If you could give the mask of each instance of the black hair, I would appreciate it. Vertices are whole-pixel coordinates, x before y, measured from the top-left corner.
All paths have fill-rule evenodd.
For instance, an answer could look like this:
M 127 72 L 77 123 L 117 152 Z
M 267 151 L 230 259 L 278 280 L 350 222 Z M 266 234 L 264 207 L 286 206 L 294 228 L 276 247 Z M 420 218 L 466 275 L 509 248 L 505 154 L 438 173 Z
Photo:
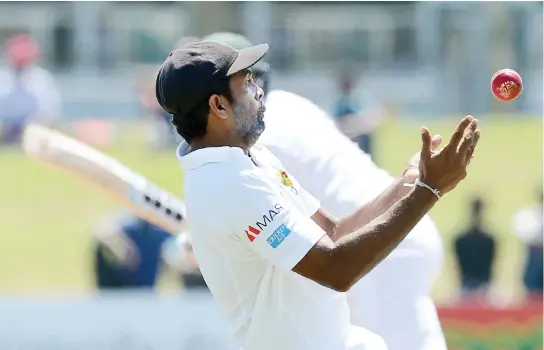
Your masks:
M 206 133 L 207 129 L 209 110 L 210 112 L 209 103 L 209 99 L 213 94 L 221 95 L 227 98 L 228 101 L 232 103 L 234 99 L 231 92 L 229 83 L 230 79 L 226 78 L 220 80 L 216 85 L 216 87 L 194 108 L 185 115 L 174 114 L 171 122 L 177 132 L 189 145 L 193 139 L 203 137 Z

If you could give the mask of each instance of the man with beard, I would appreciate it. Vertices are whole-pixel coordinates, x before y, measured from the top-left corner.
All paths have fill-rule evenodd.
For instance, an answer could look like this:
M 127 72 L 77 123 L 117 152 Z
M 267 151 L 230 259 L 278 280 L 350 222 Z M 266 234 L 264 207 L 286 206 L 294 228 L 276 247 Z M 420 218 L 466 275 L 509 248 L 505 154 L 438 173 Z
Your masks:
M 309 100 L 289 92 L 278 90 L 267 91 L 270 78 L 268 65 L 262 62 L 252 68 L 255 81 L 261 83 L 264 91 L 266 129 L 259 139 L 259 143 L 265 145 L 312 196 L 321 202 L 321 206 L 335 218 L 341 218 L 354 212 L 363 205 L 368 209 L 363 223 L 368 223 L 408 193 L 409 187 L 404 187 L 397 190 L 388 190 L 396 181 L 393 177 L 374 163 L 369 155 L 365 153 L 335 127 L 333 118 Z M 443 257 L 443 249 L 440 234 L 430 218 L 425 216 L 390 255 L 372 271 L 352 287 L 348 293 L 353 322 L 374 332 L 383 337 L 390 350 L 446 350 L 446 344 L 431 294 L 432 283 L 440 270 Z M 222 42 L 239 50 L 251 46 L 249 40 L 239 34 L 221 32 L 208 35 L 204 40 Z M 401 180 L 411 184 L 419 175 L 417 170 L 419 158 L 417 153 Z M 440 139 L 433 139 L 433 148 L 438 146 Z
M 241 346 L 246 350 L 287 349 L 358 350 L 387 348 L 382 339 L 369 331 L 351 324 L 346 292 L 394 249 L 445 193 L 451 192 L 464 177 L 479 136 L 478 121 L 470 116 L 463 118 L 446 146 L 439 151 L 431 150 L 432 137 L 428 129 L 423 127 L 420 134 L 422 142 L 419 167 L 419 178 L 407 194 L 370 222 L 366 221 L 368 214 L 365 206 L 338 221 L 321 209 L 318 201 L 309 194 L 266 147 L 255 144 L 265 128 L 264 118 L 263 91 L 252 79 L 251 67 L 261 60 L 268 50 L 268 45 L 263 44 L 239 50 L 210 40 L 187 45 L 170 53 L 158 73 L 156 83 L 157 98 L 161 106 L 173 116 L 173 125 L 185 141 L 178 146 L 177 155 L 184 173 L 185 200 L 194 253 L 208 286 L 227 318 Z M 405 181 L 399 180 L 387 190 L 402 189 Z

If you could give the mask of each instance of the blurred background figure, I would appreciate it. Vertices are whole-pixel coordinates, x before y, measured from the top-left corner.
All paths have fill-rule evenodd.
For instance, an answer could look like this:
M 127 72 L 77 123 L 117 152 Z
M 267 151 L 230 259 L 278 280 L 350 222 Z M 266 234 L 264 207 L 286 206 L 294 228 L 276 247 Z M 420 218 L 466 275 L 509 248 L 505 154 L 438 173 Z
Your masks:
M 485 202 L 481 197 L 475 197 L 470 204 L 470 216 L 467 229 L 459 234 L 455 241 L 455 252 L 460 276 L 461 288 L 461 301 L 486 301 L 488 296 L 488 292 L 492 279 L 492 271 L 495 258 L 496 244 L 494 237 L 484 228 L 484 216 Z
M 192 247 L 190 235 L 188 232 L 183 232 L 172 237 L 166 241 L 162 248 L 162 253 L 163 259 L 167 266 L 177 275 L 181 278 L 182 285 L 185 290 L 209 291 L 208 287 L 199 269 Z
M 124 213 L 120 215 L 115 214 L 101 221 L 94 232 L 95 241 L 94 246 L 95 271 L 97 287 L 101 289 L 128 288 L 154 288 L 161 265 L 161 247 L 171 237 L 169 233 L 129 213 Z
M 378 127 L 383 115 L 383 111 L 367 89 L 364 94 L 356 93 L 356 82 L 359 78 L 355 69 L 343 71 L 339 77 L 339 95 L 333 109 L 332 114 L 335 120 L 337 127 L 347 136 L 359 145 L 360 149 L 372 156 L 373 148 L 373 137 L 375 129 Z
M 536 193 L 537 197 L 535 203 L 521 209 L 515 216 L 513 220 L 513 229 L 518 238 L 522 241 L 525 246 L 525 262 L 523 276 L 523 282 L 527 295 L 531 299 L 542 299 L 543 287 L 543 237 L 544 233 L 543 222 L 543 190 L 542 188 Z
M 172 270 L 178 277 L 178 281 L 184 288 L 207 288 L 203 278 L 199 271 L 191 249 L 189 236 L 184 233 L 176 235 L 172 235 L 161 228 L 129 213 L 122 213 L 121 215 L 115 214 L 110 216 L 98 224 L 94 232 L 94 262 L 96 285 L 100 290 L 123 289 L 153 289 L 165 267 Z
M 25 34 L 18 34 L 13 36 L 5 43 L 4 50 L 8 66 L 0 69 L 0 121 L 1 127 L 0 142 L 6 144 L 13 144 L 18 142 L 24 125 L 31 120 L 36 120 L 42 123 L 50 124 L 60 116 L 61 110 L 61 98 L 54 77 L 50 72 L 38 65 L 40 54 L 40 48 L 37 42 L 32 36 Z

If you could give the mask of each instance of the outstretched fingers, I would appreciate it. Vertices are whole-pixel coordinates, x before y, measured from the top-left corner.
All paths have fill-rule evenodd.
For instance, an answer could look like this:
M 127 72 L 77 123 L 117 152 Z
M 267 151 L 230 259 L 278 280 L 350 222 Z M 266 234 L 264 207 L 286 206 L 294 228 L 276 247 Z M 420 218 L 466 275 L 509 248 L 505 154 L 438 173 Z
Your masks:
M 471 124 L 474 119 L 472 116 L 467 116 L 461 120 L 451 137 L 449 144 L 451 146 L 455 149 L 457 150 L 457 147 L 459 143 L 462 139 L 465 134 L 465 131 L 467 127 Z
M 434 151 L 439 147 L 442 141 L 442 137 L 439 135 L 434 135 L 431 140 L 431 150 Z
M 457 152 L 461 159 L 464 164 L 468 153 L 470 149 L 474 144 L 475 139 L 475 135 L 478 124 L 478 120 L 474 118 L 466 129 L 461 142 L 458 147 Z
M 473 146 L 470 146 L 468 151 L 466 155 L 465 162 L 468 165 L 472 159 L 474 155 L 474 152 L 480 137 L 480 133 L 481 133 L 479 129 L 477 129 L 474 134 L 474 139 L 472 145 Z
M 426 127 L 421 127 L 420 131 L 421 131 L 422 146 L 421 151 L 420 159 L 427 159 L 431 157 L 431 153 L 432 151 L 431 147 L 432 139 L 431 135 L 429 131 Z

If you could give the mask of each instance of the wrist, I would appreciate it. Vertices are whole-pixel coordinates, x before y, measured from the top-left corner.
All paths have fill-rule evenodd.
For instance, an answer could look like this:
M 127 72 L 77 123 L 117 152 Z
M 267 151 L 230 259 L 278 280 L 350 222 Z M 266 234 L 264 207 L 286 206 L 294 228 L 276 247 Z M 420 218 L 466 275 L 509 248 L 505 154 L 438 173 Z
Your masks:
M 437 199 L 441 199 L 441 198 L 443 194 L 440 187 L 437 187 L 433 181 L 429 181 L 425 178 L 417 178 L 414 184 L 414 187 L 419 187 L 433 194 Z
M 413 167 L 408 167 L 410 168 L 406 168 L 401 178 L 404 184 L 415 184 L 416 180 L 420 177 L 419 168 Z
M 403 177 L 407 174 L 416 171 L 419 173 L 419 166 L 412 165 L 408 165 L 404 170 L 401 176 L 403 176 Z
M 398 181 L 395 190 L 395 194 L 397 198 L 401 198 L 409 194 L 415 185 L 415 184 L 419 177 L 419 170 L 412 168 L 407 168 L 403 174 Z
M 420 199 L 426 203 L 433 205 L 438 202 L 439 198 L 432 191 L 427 188 L 420 186 L 415 186 L 412 190 L 413 195 Z
M 432 188 L 440 192 L 441 196 L 444 192 L 443 191 L 443 186 L 440 186 L 440 181 L 438 181 L 424 177 L 422 177 L 418 179 L 418 180 Z

